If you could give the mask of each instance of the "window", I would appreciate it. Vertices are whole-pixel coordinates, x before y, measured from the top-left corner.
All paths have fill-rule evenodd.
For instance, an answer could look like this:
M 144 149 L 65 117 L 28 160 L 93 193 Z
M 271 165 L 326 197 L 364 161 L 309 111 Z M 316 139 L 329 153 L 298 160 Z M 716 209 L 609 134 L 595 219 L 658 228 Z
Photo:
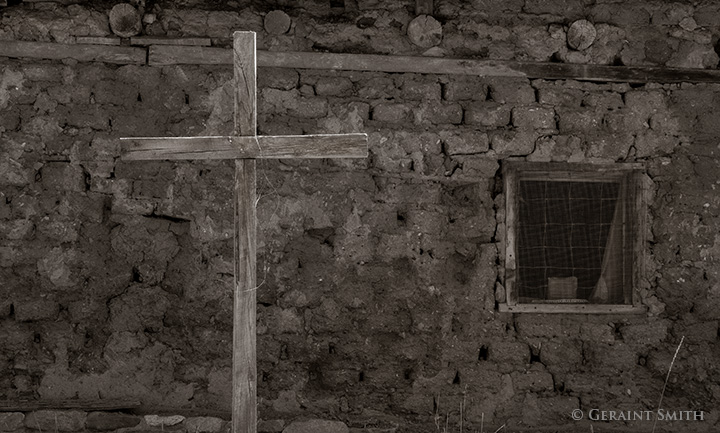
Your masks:
M 504 168 L 506 208 L 506 236 L 505 275 L 506 303 L 500 305 L 501 311 L 518 312 L 608 313 L 645 311 L 640 307 L 636 290 L 639 281 L 644 247 L 644 219 L 645 207 L 641 179 L 644 168 L 641 164 L 584 164 L 508 162 Z

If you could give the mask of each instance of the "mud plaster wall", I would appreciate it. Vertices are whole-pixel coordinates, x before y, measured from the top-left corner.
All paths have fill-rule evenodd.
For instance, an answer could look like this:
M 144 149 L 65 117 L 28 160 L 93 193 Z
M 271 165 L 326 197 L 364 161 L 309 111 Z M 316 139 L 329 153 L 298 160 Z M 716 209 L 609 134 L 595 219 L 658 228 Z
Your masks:
M 639 85 L 428 75 L 259 69 L 259 134 L 290 134 L 363 131 L 370 135 L 370 156 L 367 160 L 259 161 L 258 360 L 261 431 L 279 431 L 293 419 L 307 417 L 341 421 L 353 428 L 375 427 L 411 431 L 438 431 L 441 421 L 457 428 L 461 401 L 466 428 L 506 424 L 509 428 L 572 425 L 569 414 L 575 408 L 654 410 L 676 345 L 685 336 L 663 404 L 676 410 L 706 410 L 705 422 L 682 424 L 683 431 L 713 431 L 720 399 L 720 373 L 717 366 L 720 310 L 718 161 L 720 85 Z M 125 162 L 118 160 L 120 136 L 228 134 L 232 128 L 231 68 L 190 66 L 152 67 L 4 59 L 0 68 L 0 400 L 138 397 L 146 409 L 227 411 L 230 405 L 232 252 L 232 164 L 223 162 Z M 649 313 L 638 316 L 501 314 L 496 310 L 496 289 L 502 284 L 503 222 L 501 163 L 511 157 L 535 161 L 647 162 L 650 197 L 646 273 L 641 295 Z M 43 4 L 2 10 L 5 39 L 60 40 L 62 35 L 108 34 L 101 10 Z M 526 22 L 567 22 L 578 6 L 533 14 L 528 1 L 514 20 L 505 15 L 514 2 L 504 2 L 491 14 L 477 6 L 472 19 L 479 27 L 505 23 L 515 37 L 505 44 L 489 39 L 488 50 L 512 46 L 510 57 L 522 59 L 519 27 Z M 176 16 L 194 17 L 200 25 L 147 27 L 146 32 L 226 37 L 237 21 L 259 31 L 264 11 L 251 7 L 233 18 L 220 36 L 204 17 L 219 14 L 191 9 L 162 9 L 161 24 Z M 631 3 L 649 16 L 645 25 L 670 46 L 677 42 L 675 13 L 701 21 L 710 12 L 680 4 Z M 378 26 L 368 38 L 367 52 L 404 52 L 410 49 L 383 50 L 373 44 L 403 44 L 394 37 L 412 16 L 406 8 L 361 10 L 381 17 L 399 13 L 398 25 Z M 309 10 L 294 16 L 293 28 L 317 26 L 330 41 L 363 26 L 333 23 L 331 8 L 319 19 Z M 309 36 L 261 36 L 260 45 L 309 50 Z M 443 23 L 448 29 L 460 28 L 467 16 L 457 14 Z M 92 427 L 81 412 L 69 430 Z M 9 430 L 42 428 L 26 419 Z M 55 22 L 68 24 L 60 34 L 50 31 Z M 706 45 L 711 61 L 718 63 L 710 41 Z M 485 40 L 464 35 L 456 40 L 473 42 Z M 599 3 L 581 11 L 603 10 Z

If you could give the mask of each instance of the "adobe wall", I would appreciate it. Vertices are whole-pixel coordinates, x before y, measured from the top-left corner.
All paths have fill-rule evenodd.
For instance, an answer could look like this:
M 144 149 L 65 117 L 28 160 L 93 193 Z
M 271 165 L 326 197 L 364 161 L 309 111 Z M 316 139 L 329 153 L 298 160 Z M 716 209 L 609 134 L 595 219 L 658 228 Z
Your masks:
M 677 345 L 684 336 L 663 401 L 665 409 L 705 411 L 705 421 L 659 424 L 670 431 L 712 431 L 718 429 L 720 284 L 719 84 L 635 84 L 367 72 L 339 72 L 260 68 L 258 75 L 259 134 L 368 132 L 370 157 L 358 160 L 264 160 L 258 162 L 258 380 L 260 432 L 350 429 L 355 432 L 459 431 L 461 404 L 464 430 L 525 429 L 590 427 L 569 418 L 573 409 L 655 410 Z M 232 129 L 232 70 L 228 67 L 194 66 L 151 67 L 2 58 L 0 67 L 0 400 L 138 398 L 146 412 L 186 414 L 184 422 L 102 412 L 71 411 L 0 414 L 0 431 L 154 430 L 169 427 L 190 432 L 223 431 L 230 402 L 232 307 L 232 162 L 132 162 L 119 160 L 119 137 L 228 134 Z M 496 306 L 503 282 L 504 202 L 501 165 L 506 161 L 645 162 L 650 203 L 643 315 L 552 315 L 499 313 Z M 664 41 L 670 48 L 660 66 L 716 67 L 717 20 L 710 7 L 644 2 L 580 6 L 568 1 L 560 9 L 543 10 L 545 2 L 505 2 L 490 8 L 437 4 L 445 38 L 439 48 L 449 55 L 522 59 L 612 63 L 627 50 L 640 54 L 624 64 L 654 63 L 647 47 Z M 409 5 L 390 10 L 359 1 L 353 16 L 314 3 L 301 11 L 289 9 L 294 34 L 260 37 L 259 48 L 355 52 L 355 37 L 367 42 L 362 52 L 420 54 L 401 36 L 413 14 Z M 3 9 L 0 39 L 56 40 L 83 34 L 109 35 L 104 8 L 41 3 Z M 222 45 L 237 24 L 261 32 L 265 10 L 253 6 L 239 14 L 201 11 L 202 5 L 188 3 L 187 8 L 159 9 L 146 33 L 213 37 Z M 582 53 L 562 46 L 534 51 L 520 39 L 536 29 L 558 32 L 575 17 L 588 16 L 633 42 Z M 595 426 L 620 431 L 650 429 L 648 422 L 596 422 Z M 691 32 L 679 23 L 689 17 L 699 26 Z M 555 42 L 540 34 L 530 39 L 544 46 Z M 641 26 L 626 16 L 632 11 L 643 18 Z M 688 39 L 711 34 L 708 43 Z M 204 410 L 214 418 L 193 417 Z M 350 24 L 333 15 L 354 17 Z

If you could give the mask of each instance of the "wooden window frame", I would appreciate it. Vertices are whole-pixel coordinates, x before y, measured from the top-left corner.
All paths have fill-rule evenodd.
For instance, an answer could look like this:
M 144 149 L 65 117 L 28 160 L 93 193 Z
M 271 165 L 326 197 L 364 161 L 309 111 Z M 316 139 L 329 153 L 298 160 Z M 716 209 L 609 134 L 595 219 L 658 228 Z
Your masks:
M 646 221 L 647 203 L 643 180 L 645 165 L 638 163 L 618 163 L 608 164 L 580 163 L 554 163 L 515 161 L 506 161 L 503 165 L 505 200 L 505 253 L 504 260 L 505 276 L 504 280 L 505 292 L 505 302 L 498 305 L 499 312 L 524 313 L 637 314 L 646 312 L 646 307 L 641 304 L 639 293 L 640 283 L 643 279 L 644 260 L 646 247 Z M 515 283 L 517 276 L 516 254 L 517 246 L 516 230 L 519 201 L 517 190 L 520 180 L 561 180 L 606 181 L 610 178 L 622 180 L 621 187 L 625 188 L 628 205 L 628 217 L 634 233 L 630 290 L 630 303 L 622 304 L 609 304 L 519 303 Z

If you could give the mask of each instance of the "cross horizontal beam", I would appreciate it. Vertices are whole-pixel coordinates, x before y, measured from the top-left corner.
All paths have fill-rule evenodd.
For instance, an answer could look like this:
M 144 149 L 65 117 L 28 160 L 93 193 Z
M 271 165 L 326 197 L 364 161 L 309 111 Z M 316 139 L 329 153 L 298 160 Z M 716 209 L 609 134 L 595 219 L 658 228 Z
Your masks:
M 122 138 L 123 160 L 155 160 L 218 159 L 263 159 L 286 158 L 367 158 L 367 134 L 363 133 L 344 134 L 295 135 L 281 136 L 213 136 L 162 138 L 154 137 Z

